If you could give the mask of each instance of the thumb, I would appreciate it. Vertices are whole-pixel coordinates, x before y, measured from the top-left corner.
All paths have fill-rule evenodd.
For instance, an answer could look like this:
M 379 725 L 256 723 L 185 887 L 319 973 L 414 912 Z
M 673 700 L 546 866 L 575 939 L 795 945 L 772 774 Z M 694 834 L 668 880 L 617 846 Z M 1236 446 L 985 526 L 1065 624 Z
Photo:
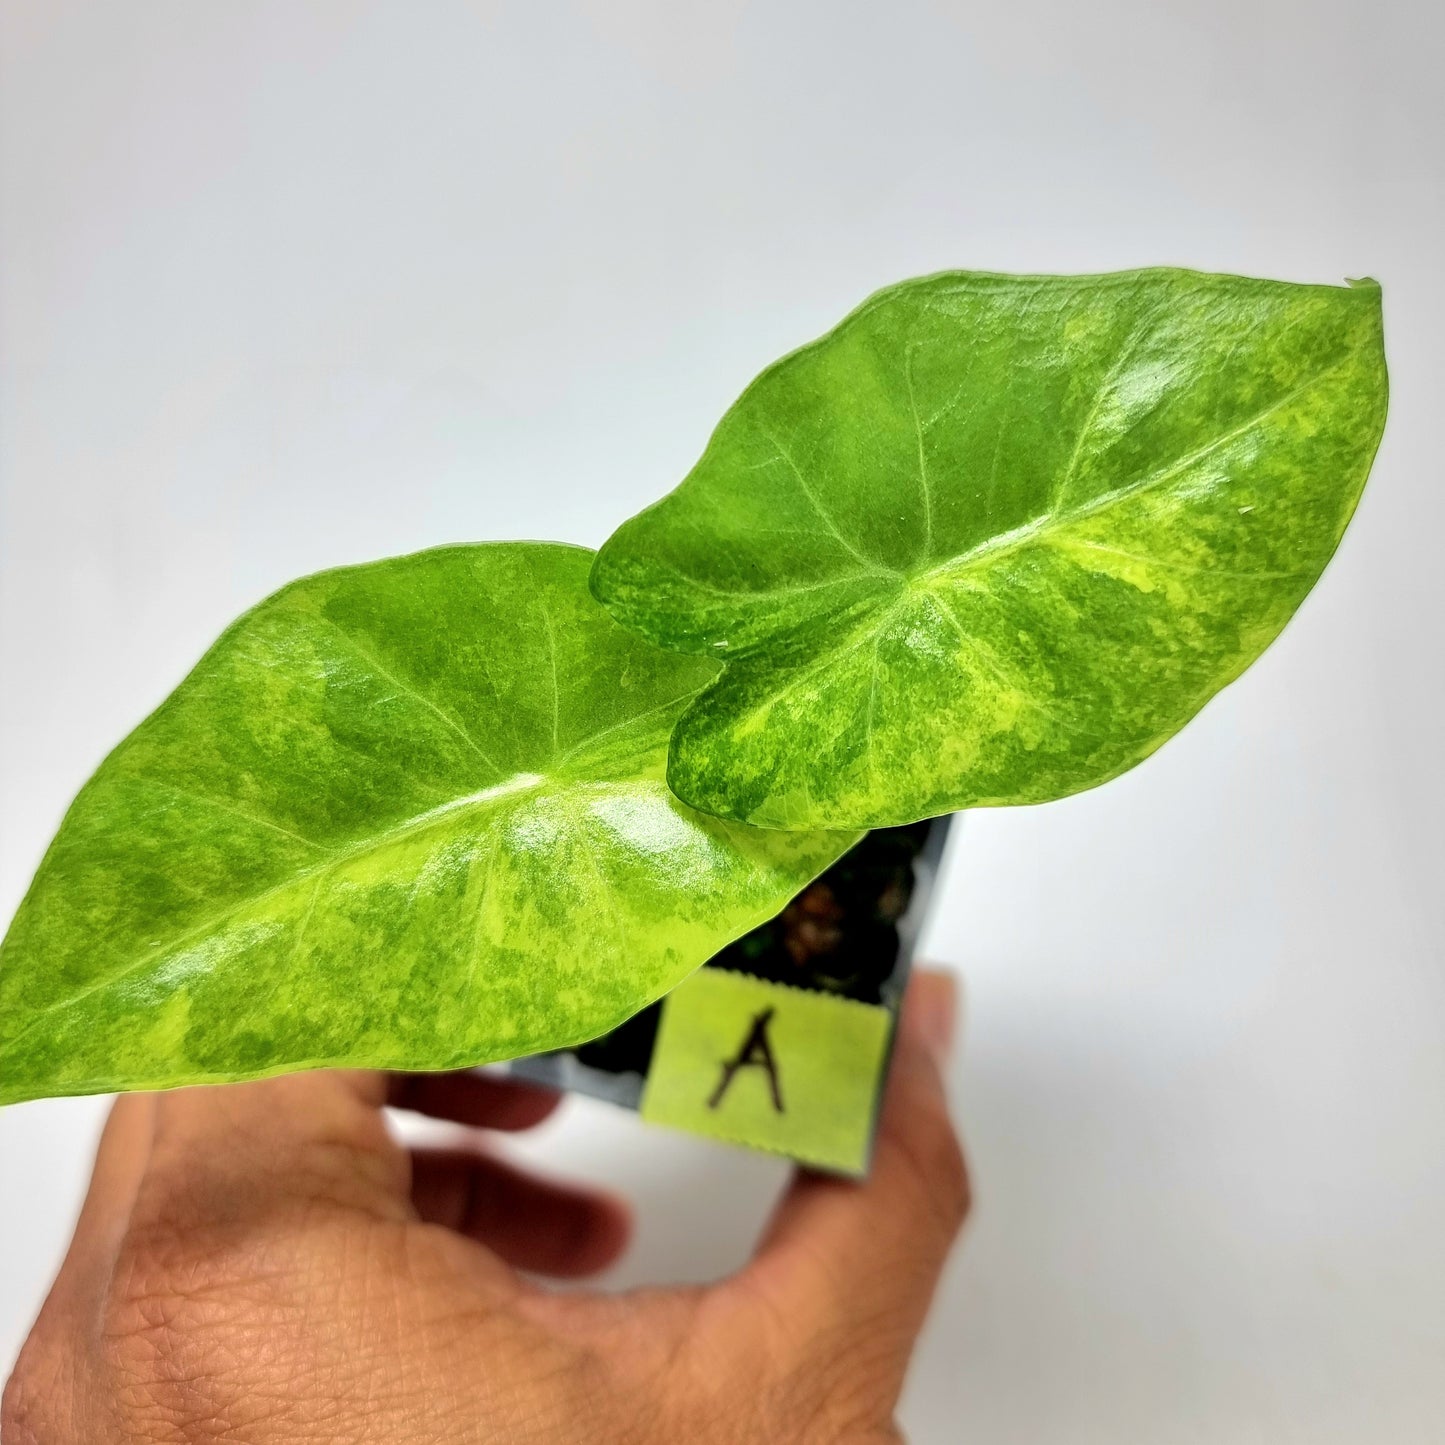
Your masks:
M 955 981 L 946 973 L 919 972 L 910 984 L 902 1012 L 871 1174 L 863 1183 L 802 1173 L 784 1196 L 754 1260 L 736 1282 L 747 1285 L 742 1297 L 766 1295 L 769 1315 L 784 1325 L 784 1336 L 800 1350 L 826 1351 L 828 1373 L 881 1363 L 887 1378 L 880 1384 L 896 1396 L 939 1276 L 969 1208 L 970 1190 L 963 1154 L 948 1113 L 943 1074 L 951 1044 L 957 1005 Z
M 325 1201 L 397 1220 L 407 1217 L 410 1176 L 409 1156 L 390 1136 L 382 1111 L 388 1086 L 384 1075 L 349 1071 L 314 1071 L 253 1082 L 181 1089 L 156 1096 L 151 1149 L 145 1179 L 135 1204 L 134 1222 L 195 1223 L 233 1221 L 263 1213 L 271 1216 L 293 1204 Z

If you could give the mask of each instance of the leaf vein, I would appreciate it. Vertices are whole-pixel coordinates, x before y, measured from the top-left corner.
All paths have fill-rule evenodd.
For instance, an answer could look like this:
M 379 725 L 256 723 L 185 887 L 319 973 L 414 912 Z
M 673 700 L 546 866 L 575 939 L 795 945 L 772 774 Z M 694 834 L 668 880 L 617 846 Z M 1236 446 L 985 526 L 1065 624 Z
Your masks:
M 1004 687 L 1026 707 L 1048 718 L 1064 730 L 1078 734 L 1083 731 L 1072 719 L 1051 709 L 1032 694 L 1030 679 L 1005 663 L 995 649 L 966 630 L 946 600 L 930 590 L 922 594 L 931 601 L 952 627 L 962 643 Z
M 917 460 L 924 527 L 924 534 L 919 561 L 926 561 L 932 553 L 932 511 L 933 503 L 932 490 L 927 465 L 923 428 L 916 401 L 913 377 L 913 358 L 915 347 L 910 345 L 905 347 L 904 368 L 909 407 L 916 439 Z
M 319 612 L 307 615 L 325 624 L 353 650 L 377 675 L 426 708 L 457 736 L 485 763 L 500 776 L 506 771 L 482 749 L 466 728 L 417 687 L 393 673 L 368 649 L 351 634 L 332 619 Z
M 872 572 L 892 574 L 894 570 L 885 567 L 862 552 L 843 535 L 837 524 L 812 489 L 791 454 L 778 437 L 766 428 L 760 426 L 759 430 L 777 452 L 777 458 L 785 463 L 824 527 L 847 552 Z
M 251 812 L 229 800 L 198 792 L 161 779 L 142 774 L 136 774 L 123 780 L 129 783 L 138 784 L 165 791 L 179 798 L 187 798 L 206 806 L 228 813 L 243 820 L 274 831 L 321 852 L 335 852 L 334 846 L 320 843 L 268 818 Z
M 1048 511 L 1057 511 L 1062 504 L 1076 472 L 1085 446 L 1105 399 L 1117 383 L 1147 334 L 1157 311 L 1145 317 L 1130 333 L 1095 391 L 1091 404 L 1079 429 L 1068 461 L 1061 473 L 1052 493 Z

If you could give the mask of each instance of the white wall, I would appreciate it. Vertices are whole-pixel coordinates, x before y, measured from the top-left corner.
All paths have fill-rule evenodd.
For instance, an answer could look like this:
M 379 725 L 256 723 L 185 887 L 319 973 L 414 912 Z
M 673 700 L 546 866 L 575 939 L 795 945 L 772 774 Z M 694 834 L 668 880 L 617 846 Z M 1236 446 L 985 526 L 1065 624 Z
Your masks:
M 229 617 L 296 573 L 449 540 L 540 536 L 592 543 L 685 472 L 724 406 L 764 362 L 823 329 L 877 284 L 930 269 L 1093 270 L 1161 262 L 1325 281 L 1368 272 L 1384 281 L 1394 394 L 1388 434 L 1358 519 L 1320 588 L 1268 659 L 1136 774 L 1065 804 L 966 819 L 931 946 L 969 979 L 969 1039 L 955 1080 L 980 1202 L 919 1357 L 904 1416 L 917 1442 L 1391 1442 L 1438 1441 L 1445 1378 L 1445 934 L 1440 641 L 1445 192 L 1442 13 L 1433 0 L 1019 0 L 1010 4 L 580 0 L 572 4 L 9 0 L 0 18 L 0 916 L 8 916 L 66 803 L 106 748 L 160 699 Z M 707 1275 L 737 1259 L 779 1176 L 776 1166 L 642 1130 L 633 1120 L 580 1104 L 536 1146 L 547 1158 L 625 1182 L 641 1197 L 644 1235 L 621 1280 Z M 65 1239 L 101 1104 L 67 1100 L 0 1112 L 0 1364 L 17 1348 Z

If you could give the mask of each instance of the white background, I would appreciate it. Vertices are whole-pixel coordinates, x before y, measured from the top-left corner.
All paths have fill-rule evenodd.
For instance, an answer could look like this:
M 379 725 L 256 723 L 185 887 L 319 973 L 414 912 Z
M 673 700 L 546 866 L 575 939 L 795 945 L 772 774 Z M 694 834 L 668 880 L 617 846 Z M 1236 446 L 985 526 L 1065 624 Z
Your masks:
M 165 694 L 228 618 L 297 573 L 457 539 L 550 537 L 591 544 L 682 477 L 727 403 L 763 363 L 828 326 L 878 284 L 943 267 L 1089 271 L 1163 262 L 1321 281 L 1371 273 L 1383 281 L 1394 392 L 1388 434 L 1356 523 L 1316 594 L 1266 660 L 1137 773 L 1072 802 L 965 819 L 929 947 L 967 975 L 970 1019 L 954 1087 L 975 1167 L 979 1206 L 921 1349 L 902 1416 L 916 1442 L 1311 1442 L 1437 1442 L 1445 1407 L 1445 958 L 1441 602 L 1445 44 L 1434 0 L 1022 0 L 996 4 L 584 0 L 573 3 L 9 3 L 4 6 L 0 220 L 0 915 L 8 917 L 68 800 L 107 748 Z M 601 1106 L 578 1105 L 535 1146 L 552 1162 L 623 1183 L 641 1203 L 641 1240 L 617 1281 L 708 1276 L 738 1260 L 781 1177 L 778 1166 L 646 1130 Z M 0 1365 L 17 1348 L 65 1241 L 102 1103 L 29 1104 L 0 1113 Z

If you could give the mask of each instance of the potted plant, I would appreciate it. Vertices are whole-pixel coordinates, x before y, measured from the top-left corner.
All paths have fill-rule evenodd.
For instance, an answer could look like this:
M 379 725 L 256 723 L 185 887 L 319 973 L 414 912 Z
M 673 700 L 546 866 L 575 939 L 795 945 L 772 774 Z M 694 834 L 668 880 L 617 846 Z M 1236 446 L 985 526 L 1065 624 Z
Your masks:
M 1109 780 L 1150 755 L 1270 644 L 1319 577 L 1355 507 L 1383 428 L 1387 394 L 1378 285 L 1311 286 L 1156 269 L 1084 278 L 945 273 L 879 291 L 826 336 L 766 369 L 723 418 L 700 460 L 676 491 L 618 529 L 599 553 L 547 543 L 461 545 L 324 573 L 288 585 L 231 625 L 169 698 L 109 755 L 72 804 L 0 948 L 0 1103 L 47 1095 L 218 1082 L 324 1065 L 444 1070 L 587 1045 L 668 995 L 643 1112 L 850 1171 L 862 1168 L 904 943 L 894 934 L 930 821 L 970 807 L 1045 802 Z M 869 874 L 869 850 L 913 849 L 893 895 L 879 873 L 871 911 L 833 885 Z M 861 920 L 895 956 L 869 965 L 849 930 Z M 801 1133 L 772 1130 L 790 1112 Z

